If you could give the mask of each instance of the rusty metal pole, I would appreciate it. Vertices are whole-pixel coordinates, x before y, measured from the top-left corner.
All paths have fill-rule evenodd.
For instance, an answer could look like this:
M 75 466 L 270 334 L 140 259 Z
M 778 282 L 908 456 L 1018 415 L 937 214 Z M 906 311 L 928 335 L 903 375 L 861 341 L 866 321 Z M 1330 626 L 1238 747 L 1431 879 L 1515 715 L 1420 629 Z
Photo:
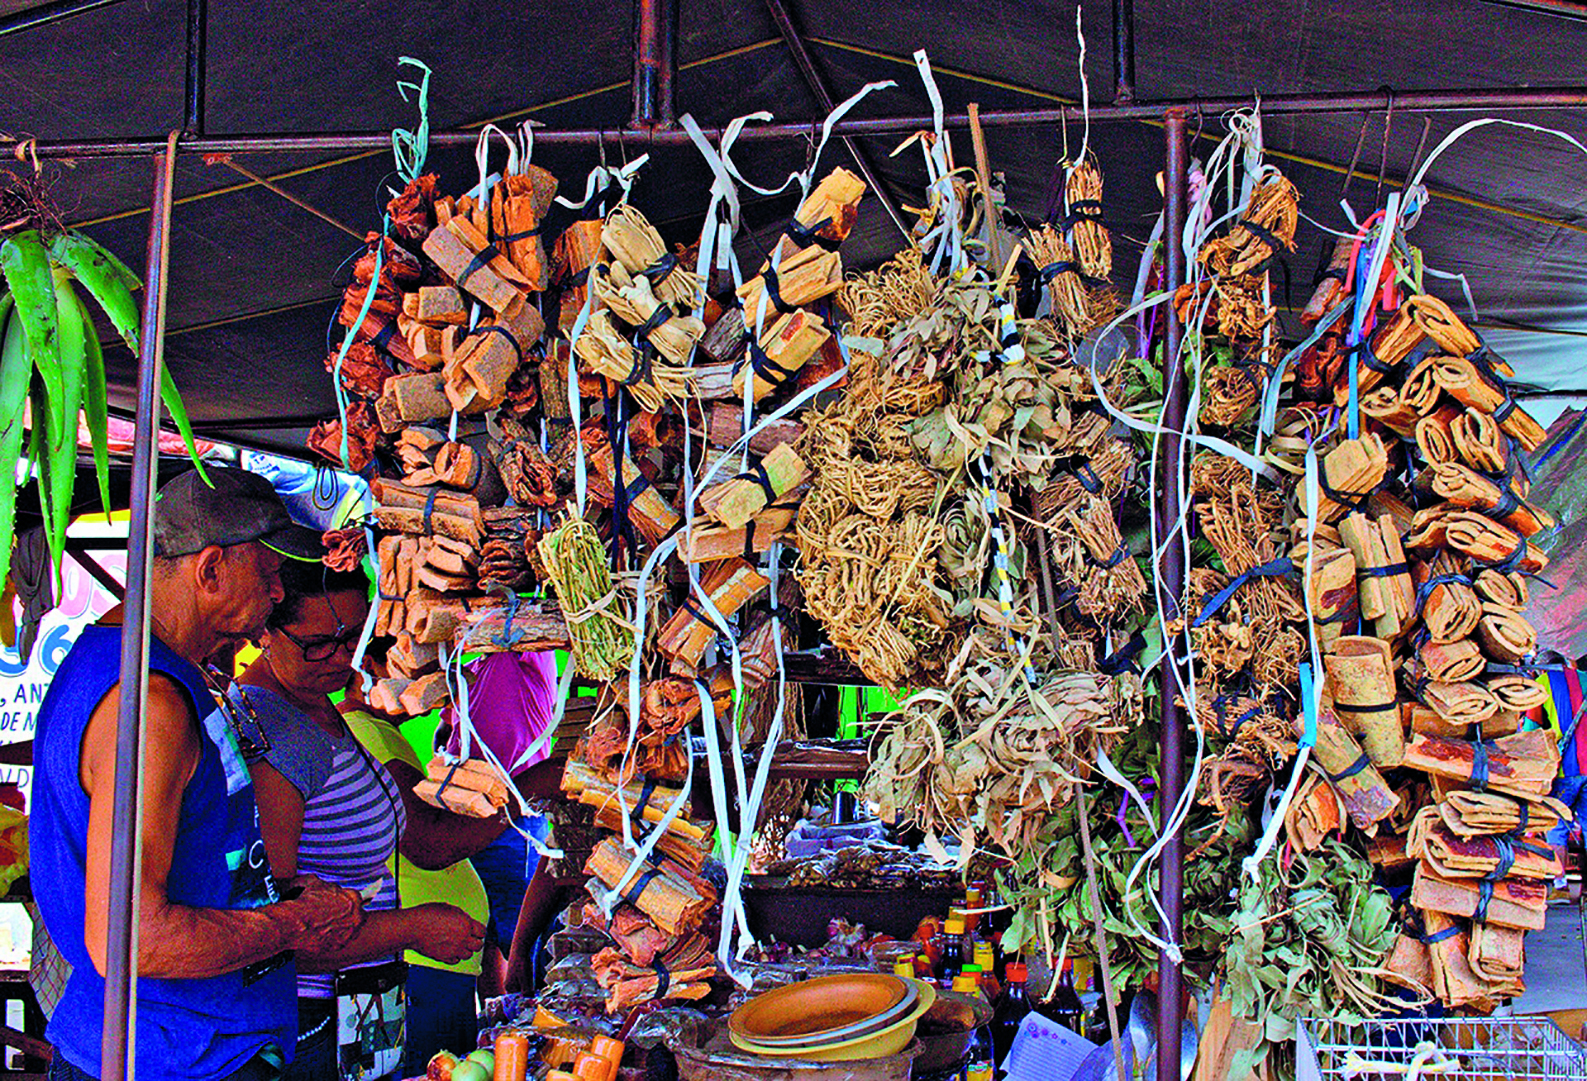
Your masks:
M 677 68 L 675 47 L 678 24 L 678 0 L 634 0 L 634 65 L 632 113 L 629 128 L 643 130 L 668 129 L 675 127 L 674 85 Z
M 185 105 L 183 131 L 185 135 L 204 135 L 207 71 L 207 0 L 187 0 L 187 45 L 184 88 Z
M 1517 89 L 1464 89 L 1395 93 L 1394 109 L 1401 113 L 1587 108 L 1587 89 L 1576 87 L 1541 87 Z M 223 154 L 384 151 L 390 148 L 390 132 L 340 132 L 228 134 L 183 138 L 181 148 L 189 154 Z M 1196 109 L 1209 116 L 1253 106 L 1253 97 L 1225 97 L 1152 102 L 1092 104 L 1089 116 L 1093 124 L 1160 120 L 1168 108 Z M 1382 90 L 1365 93 L 1263 96 L 1261 105 L 1264 115 L 1322 115 L 1382 111 L 1387 97 Z M 133 137 L 96 140 L 28 143 L 27 154 L 45 158 L 141 157 L 161 151 L 164 139 Z M 904 135 L 933 127 L 931 115 L 846 119 L 832 126 L 833 137 Z M 1034 109 L 981 111 L 980 121 L 984 128 L 1056 124 L 1085 118 L 1079 106 L 1054 106 Z M 536 144 L 571 146 L 595 145 L 620 138 L 621 131 L 588 128 L 536 130 Z M 740 143 L 809 138 L 818 119 L 753 125 L 740 132 Z M 431 147 L 472 147 L 478 142 L 478 129 L 431 132 Z M 654 146 L 691 146 L 687 132 L 657 127 L 649 139 Z M 970 127 L 967 113 L 948 113 L 943 119 L 945 130 L 962 130 Z M 723 129 L 702 127 L 706 138 L 719 141 Z M 0 138 L 0 149 L 10 153 L 11 145 Z M 642 4 L 667 0 L 638 0 Z
M 1114 102 L 1118 104 L 1134 103 L 1135 97 L 1134 0 L 1113 0 L 1113 31 L 1115 87 Z
M 1187 112 L 1181 108 L 1167 109 L 1164 184 L 1165 212 L 1165 288 L 1171 296 L 1185 280 L 1186 262 L 1183 245 L 1188 185 Z M 1159 596 L 1167 596 L 1176 610 L 1183 594 L 1186 566 L 1180 535 L 1180 487 L 1183 468 L 1180 440 L 1171 434 L 1164 437 L 1164 452 L 1154 506 L 1162 552 L 1158 567 Z M 1184 790 L 1184 719 L 1178 699 L 1181 683 L 1172 645 L 1165 632 L 1164 651 L 1159 665 L 1162 708 L 1159 815 L 1165 827 Z M 1157 1077 L 1170 1081 L 1181 1076 L 1182 967 L 1165 953 L 1160 954 L 1159 979 Z M 1186 372 L 1179 356 L 1183 330 L 1172 303 L 1168 303 L 1163 365 L 1165 397 L 1163 427 L 1174 434 L 1185 426 L 1188 396 Z M 1184 848 L 1182 836 L 1176 832 L 1163 851 L 1160 872 L 1159 898 L 1164 915 L 1159 935 L 1170 943 L 1181 941 Z M 1164 623 L 1174 613 L 1163 611 Z
M 153 515 L 166 292 L 176 137 L 173 133 L 163 151 L 154 157 L 154 179 L 149 231 L 137 385 L 125 599 L 122 636 L 110 868 L 101 1072 L 101 1081 L 123 1081 L 129 1074 L 129 1054 L 133 1046 L 132 1009 L 136 984 L 139 865 L 141 861 L 139 796 L 143 757 L 143 717 L 147 699 L 149 621 L 147 589 L 151 568 Z

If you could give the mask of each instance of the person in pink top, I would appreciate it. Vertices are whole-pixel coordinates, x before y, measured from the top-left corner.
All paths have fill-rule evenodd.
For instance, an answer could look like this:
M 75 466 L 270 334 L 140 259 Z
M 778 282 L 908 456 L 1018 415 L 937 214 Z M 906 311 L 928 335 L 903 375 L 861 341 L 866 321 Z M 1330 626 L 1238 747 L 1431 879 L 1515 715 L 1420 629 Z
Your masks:
M 554 719 L 557 688 L 556 658 L 554 652 L 503 652 L 489 654 L 468 666 L 468 703 L 473 739 L 486 745 L 516 781 L 549 755 L 549 746 L 530 752 L 539 737 Z M 479 991 L 484 998 L 502 994 L 506 956 L 514 939 L 522 903 L 538 862 L 538 854 L 520 831 L 527 830 L 543 841 L 547 835 L 544 818 L 526 816 L 471 859 L 489 897 L 490 911 Z M 445 709 L 436 734 L 436 746 L 454 755 L 461 753 L 461 727 L 454 707 Z M 481 757 L 478 749 L 471 749 L 471 757 Z
M 468 666 L 469 712 L 475 738 L 487 745 L 514 778 L 532 766 L 550 756 L 546 747 L 529 757 L 528 751 L 553 720 L 557 687 L 556 661 L 554 652 L 505 652 L 489 654 Z M 437 745 L 454 755 L 460 752 L 461 732 L 454 706 L 445 708 L 436 735 Z

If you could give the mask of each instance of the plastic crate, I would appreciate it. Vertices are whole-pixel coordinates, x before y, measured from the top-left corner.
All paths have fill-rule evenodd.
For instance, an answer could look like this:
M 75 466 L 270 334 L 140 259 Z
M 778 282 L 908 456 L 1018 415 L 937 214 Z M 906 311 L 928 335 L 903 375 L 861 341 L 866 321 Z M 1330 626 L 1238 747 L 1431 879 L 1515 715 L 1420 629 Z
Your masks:
M 1546 1017 L 1450 1018 L 1411 1018 L 1378 1019 L 1354 1026 L 1323 1018 L 1306 1018 L 1302 1023 L 1315 1056 L 1316 1076 L 1324 1079 L 1417 1077 L 1429 1081 L 1587 1081 L 1587 1050 Z M 1298 1077 L 1308 1077 L 1307 1063 L 1301 1062 Z

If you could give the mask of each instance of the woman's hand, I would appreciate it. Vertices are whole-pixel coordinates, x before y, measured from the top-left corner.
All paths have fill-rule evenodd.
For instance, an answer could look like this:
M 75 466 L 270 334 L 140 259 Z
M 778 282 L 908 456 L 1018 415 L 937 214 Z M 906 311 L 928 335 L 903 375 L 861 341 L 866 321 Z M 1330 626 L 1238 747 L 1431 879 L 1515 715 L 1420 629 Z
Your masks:
M 407 947 L 445 965 L 460 963 L 482 949 L 486 928 L 460 909 L 448 904 L 436 902 L 421 905 L 403 911 L 410 924 L 410 940 Z

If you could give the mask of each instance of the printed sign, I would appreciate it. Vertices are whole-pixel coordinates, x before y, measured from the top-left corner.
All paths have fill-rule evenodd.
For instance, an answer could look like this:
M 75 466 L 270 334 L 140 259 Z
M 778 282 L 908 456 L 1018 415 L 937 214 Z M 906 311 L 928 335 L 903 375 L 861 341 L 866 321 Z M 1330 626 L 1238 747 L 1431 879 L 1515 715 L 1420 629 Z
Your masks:
M 43 619 L 31 656 L 24 664 L 17 648 L 0 645 L 0 743 L 11 743 L 33 739 L 37 712 L 50 682 L 83 627 L 92 624 L 117 603 L 116 597 L 69 556 L 64 565 L 61 603 Z M 0 765 L 0 782 L 18 783 L 26 797 L 30 791 L 31 767 Z M 95 552 L 96 559 L 119 580 L 124 579 L 125 553 L 120 551 Z

